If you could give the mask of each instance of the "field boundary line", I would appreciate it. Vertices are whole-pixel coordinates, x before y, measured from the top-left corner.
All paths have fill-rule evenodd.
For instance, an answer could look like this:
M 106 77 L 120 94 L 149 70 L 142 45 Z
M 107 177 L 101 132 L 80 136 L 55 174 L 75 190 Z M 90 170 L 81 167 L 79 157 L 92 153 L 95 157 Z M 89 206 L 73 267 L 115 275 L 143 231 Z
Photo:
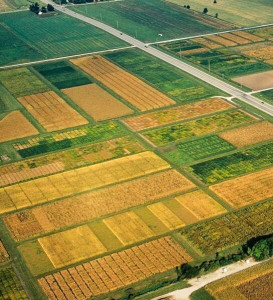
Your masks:
M 74 4 L 69 3 L 63 6 L 67 7 L 75 7 L 87 5 L 105 4 L 107 3 L 118 2 L 125 1 L 123 0 L 110 0 L 106 1 L 102 1 L 94 2 L 90 2 L 75 4 Z
M 159 44 L 172 42 L 176 41 L 192 39 L 197 38 L 209 36 L 218 34 L 229 33 L 239 31 L 243 31 L 255 29 L 267 27 L 273 26 L 273 23 L 267 23 L 269 24 L 265 24 L 248 27 L 240 27 L 235 29 L 231 29 L 223 31 L 216 31 L 218 32 L 204 34 L 192 36 L 186 37 L 177 38 L 173 39 L 159 41 L 155 42 L 148 43 L 145 45 L 157 45 Z
M 134 48 L 137 46 L 132 45 L 130 46 L 129 46 L 104 50 L 97 51 L 85 53 L 72 55 L 68 56 L 53 58 L 36 61 L 34 61 L 23 63 L 16 64 L 10 65 L 1 66 L 0 69 L 0 70 L 4 70 L 14 68 L 28 66 L 44 63 L 57 61 L 61 60 L 75 58 L 90 55 L 94 55 L 98 54 L 111 52 L 128 49 Z
M 30 11 L 28 10 L 30 9 L 27 8 L 23 9 L 13 10 L 0 12 L 0 16 L 2 14 L 6 14 L 19 12 Z M 117 0 L 120 1 L 122 0 Z
M 254 94 L 266 91 L 273 90 L 273 87 L 268 88 L 259 90 L 252 91 L 247 93 L 249 94 L 252 95 L 250 94 Z

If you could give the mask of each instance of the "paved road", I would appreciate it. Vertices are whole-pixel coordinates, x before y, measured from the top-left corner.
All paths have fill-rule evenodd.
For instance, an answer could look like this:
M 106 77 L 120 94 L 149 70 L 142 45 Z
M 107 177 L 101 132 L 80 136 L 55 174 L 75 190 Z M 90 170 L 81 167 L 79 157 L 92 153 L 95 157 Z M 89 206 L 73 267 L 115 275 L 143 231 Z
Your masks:
M 80 20 L 97 27 L 142 50 L 192 75 L 210 84 L 250 105 L 260 110 L 273 116 L 273 106 L 263 102 L 257 98 L 251 95 L 244 92 L 237 88 L 202 71 L 163 52 L 158 49 L 152 47 L 112 27 L 101 22 L 72 11 L 62 6 L 54 4 L 55 9 Z M 45 3 L 52 3 L 51 1 L 47 0 L 41 0 Z
M 249 264 L 244 261 L 240 261 L 226 266 L 226 272 L 222 272 L 222 268 L 220 268 L 213 272 L 205 275 L 201 277 L 199 281 L 195 278 L 189 280 L 188 283 L 192 286 L 187 288 L 179 290 L 174 291 L 164 295 L 155 298 L 152 300 L 158 300 L 168 296 L 173 300 L 188 300 L 191 294 L 194 292 L 210 283 L 236 273 L 244 270 L 264 262 L 264 261 L 257 262 L 253 260 L 250 260 Z

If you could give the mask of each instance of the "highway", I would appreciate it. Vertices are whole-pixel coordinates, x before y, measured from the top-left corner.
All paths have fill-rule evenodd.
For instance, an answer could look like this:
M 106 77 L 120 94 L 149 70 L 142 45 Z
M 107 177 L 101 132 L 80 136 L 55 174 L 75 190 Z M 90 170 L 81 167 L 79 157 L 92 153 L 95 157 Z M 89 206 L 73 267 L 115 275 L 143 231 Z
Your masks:
M 180 60 L 155 48 L 136 39 L 108 25 L 101 22 L 72 11 L 68 9 L 63 6 L 58 5 L 54 3 L 55 9 L 70 16 L 78 19 L 92 25 L 97 27 L 136 47 L 144 51 L 149 54 L 154 56 L 182 70 L 223 91 L 260 110 L 272 116 L 273 116 L 273 106 L 267 103 L 265 103 L 261 100 L 223 81 Z M 52 2 L 48 0 L 41 0 L 45 3 L 49 3 L 52 4 Z

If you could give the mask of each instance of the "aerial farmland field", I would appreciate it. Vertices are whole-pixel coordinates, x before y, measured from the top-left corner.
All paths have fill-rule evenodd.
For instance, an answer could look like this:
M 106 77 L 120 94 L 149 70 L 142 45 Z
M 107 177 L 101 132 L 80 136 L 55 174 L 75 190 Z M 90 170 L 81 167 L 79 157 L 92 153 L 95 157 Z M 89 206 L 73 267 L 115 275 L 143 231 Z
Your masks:
M 244 0 L 232 5 L 234 20 L 229 19 L 230 13 L 216 18 L 207 14 L 163 0 L 122 0 L 78 5 L 71 3 L 61 7 L 54 3 L 55 12 L 37 15 L 29 10 L 0 14 L 0 299 L 61 300 L 150 300 L 169 291 L 190 287 L 187 278 L 209 276 L 208 267 L 216 260 L 216 268 L 256 254 L 251 248 L 253 243 L 273 234 L 273 114 L 266 102 L 271 103 L 272 90 L 257 91 L 262 102 L 252 97 L 256 92 L 251 92 L 244 80 L 238 77 L 254 76 L 253 82 L 261 87 L 267 75 L 270 81 L 273 68 L 271 53 L 273 33 L 272 26 L 244 30 L 240 25 L 254 22 L 252 7 L 246 12 Z M 225 278 L 224 289 L 216 281 L 205 287 L 203 293 L 220 300 L 225 299 L 228 292 L 245 297 L 258 297 L 255 291 L 260 285 L 271 287 L 268 266 L 234 279 Z M 261 23 L 267 20 L 270 9 L 261 12 Z M 235 22 L 236 16 L 243 9 L 246 13 L 240 22 Z M 97 21 L 81 17 L 73 12 L 94 17 Z M 168 42 L 163 39 L 195 36 Z M 260 0 L 261 9 L 267 5 L 265 0 Z M 9 4 L 14 7 L 22 0 L 17 0 Z M 158 45 L 148 44 L 152 41 L 161 41 Z M 233 279 L 237 287 L 229 288 Z M 263 294 L 269 299 L 268 292 L 265 288 Z M 214 4 L 222 7 L 221 0 Z
M 230 23 L 205 16 L 204 15 L 187 10 L 177 5 L 167 1 L 157 0 L 147 0 L 143 1 L 137 0 L 135 1 L 125 0 L 117 3 L 107 3 L 106 5 L 88 6 L 76 6 L 71 9 L 75 11 L 101 21 L 130 35 L 146 42 L 153 42 L 162 39 L 168 39 L 191 36 L 217 31 L 222 28 L 222 30 L 235 27 Z M 162 33 L 162 38 L 157 35 Z

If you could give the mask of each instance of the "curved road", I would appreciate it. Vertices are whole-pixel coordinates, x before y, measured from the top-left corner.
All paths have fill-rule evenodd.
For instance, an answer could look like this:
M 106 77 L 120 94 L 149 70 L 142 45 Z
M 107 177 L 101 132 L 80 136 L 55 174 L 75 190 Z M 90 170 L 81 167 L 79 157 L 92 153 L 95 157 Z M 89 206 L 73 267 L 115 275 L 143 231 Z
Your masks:
M 68 9 L 63 6 L 58 5 L 54 3 L 55 9 L 70 16 L 78 19 L 99 28 L 136 47 L 178 68 L 196 77 L 209 84 L 214 86 L 223 91 L 260 110 L 272 116 L 273 116 L 273 106 L 267 103 L 265 103 L 257 98 L 233 86 L 198 69 L 169 55 L 142 42 L 112 27 L 101 22 L 72 11 Z M 42 0 L 45 4 L 49 3 L 52 4 L 52 2 L 48 0 Z

